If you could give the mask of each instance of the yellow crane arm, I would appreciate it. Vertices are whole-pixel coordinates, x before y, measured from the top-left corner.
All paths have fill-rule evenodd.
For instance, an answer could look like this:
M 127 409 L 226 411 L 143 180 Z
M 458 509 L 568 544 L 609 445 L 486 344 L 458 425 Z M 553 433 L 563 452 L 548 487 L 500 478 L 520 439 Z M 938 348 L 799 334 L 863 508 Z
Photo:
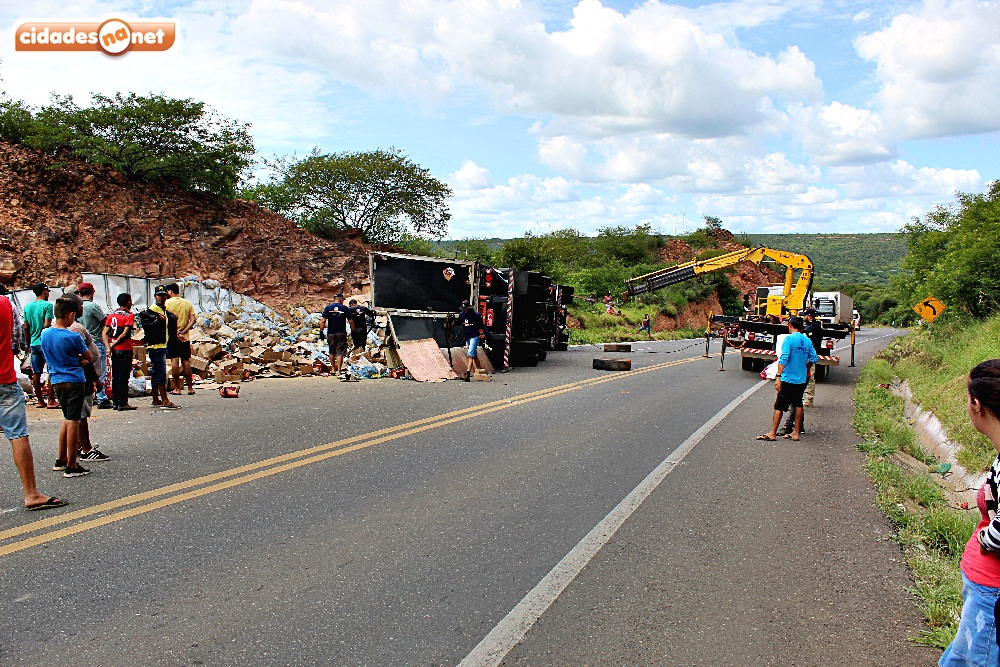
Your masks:
M 729 268 L 741 262 L 749 262 L 760 264 L 767 258 L 786 266 L 785 279 L 782 297 L 770 297 L 766 314 L 781 314 L 782 308 L 795 311 L 802 309 L 811 287 L 814 265 L 806 255 L 759 246 L 752 248 L 746 248 L 704 260 L 695 260 L 635 277 L 625 281 L 627 289 L 626 293 L 629 297 L 665 287 L 705 274 Z M 794 277 L 795 270 L 800 271 L 797 282 Z M 772 305 L 772 299 L 777 299 Z

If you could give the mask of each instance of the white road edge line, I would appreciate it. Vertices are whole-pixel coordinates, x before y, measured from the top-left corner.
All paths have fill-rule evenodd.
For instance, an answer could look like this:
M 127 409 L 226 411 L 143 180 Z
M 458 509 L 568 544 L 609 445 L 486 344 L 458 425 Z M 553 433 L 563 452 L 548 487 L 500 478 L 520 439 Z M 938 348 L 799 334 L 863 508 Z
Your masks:
M 770 381 L 762 380 L 733 400 L 692 434 L 663 461 L 612 510 L 528 593 L 460 663 L 458 667 L 497 667 L 507 655 L 525 636 L 532 626 L 643 502 L 649 497 L 668 474 L 727 416 L 755 392 Z

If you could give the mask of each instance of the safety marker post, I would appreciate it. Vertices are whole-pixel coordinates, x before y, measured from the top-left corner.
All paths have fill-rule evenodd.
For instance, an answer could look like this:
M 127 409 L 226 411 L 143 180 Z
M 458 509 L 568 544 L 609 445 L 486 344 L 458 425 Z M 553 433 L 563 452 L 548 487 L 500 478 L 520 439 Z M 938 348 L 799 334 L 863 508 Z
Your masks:
M 502 371 L 507 372 L 511 371 L 510 362 L 511 341 L 514 288 L 514 269 L 509 269 L 506 327 L 506 337 Z

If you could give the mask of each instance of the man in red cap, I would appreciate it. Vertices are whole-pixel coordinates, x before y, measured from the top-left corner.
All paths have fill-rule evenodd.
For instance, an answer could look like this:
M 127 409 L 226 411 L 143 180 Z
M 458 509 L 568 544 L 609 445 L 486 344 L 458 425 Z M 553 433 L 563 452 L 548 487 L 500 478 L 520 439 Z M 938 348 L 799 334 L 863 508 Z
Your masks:
M 103 386 L 107 378 L 108 362 L 108 353 L 103 341 L 103 333 L 104 323 L 107 315 L 100 306 L 94 300 L 95 289 L 93 284 L 89 282 L 81 282 L 78 287 L 77 292 L 84 301 L 84 311 L 80 322 L 90 333 L 99 352 L 99 364 L 94 367 L 99 371 L 101 384 Z M 95 395 L 96 405 L 99 409 L 109 409 L 113 407 L 113 402 L 107 397 L 106 388 L 103 388 Z

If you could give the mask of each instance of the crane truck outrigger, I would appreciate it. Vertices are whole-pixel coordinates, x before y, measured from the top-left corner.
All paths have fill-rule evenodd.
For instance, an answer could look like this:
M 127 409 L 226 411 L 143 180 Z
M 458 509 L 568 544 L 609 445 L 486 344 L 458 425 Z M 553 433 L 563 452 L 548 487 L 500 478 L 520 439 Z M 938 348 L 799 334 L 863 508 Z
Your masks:
M 788 333 L 787 325 L 779 323 L 783 315 L 796 314 L 806 307 L 811 289 L 814 265 L 807 255 L 758 246 L 739 250 L 703 260 L 695 260 L 649 273 L 626 280 L 625 298 L 656 290 L 706 274 L 730 268 L 742 262 L 761 264 L 767 259 L 786 266 L 784 285 L 757 287 L 753 300 L 749 294 L 745 297 L 743 318 L 712 314 L 709 325 L 718 324 L 724 326 L 723 345 L 740 349 L 743 370 L 759 370 L 777 358 L 776 343 L 779 335 Z M 850 325 L 823 325 L 824 350 L 817 350 L 819 357 L 817 380 L 828 373 L 829 366 L 839 366 L 839 358 L 832 354 L 833 340 L 842 340 L 851 332 Z

